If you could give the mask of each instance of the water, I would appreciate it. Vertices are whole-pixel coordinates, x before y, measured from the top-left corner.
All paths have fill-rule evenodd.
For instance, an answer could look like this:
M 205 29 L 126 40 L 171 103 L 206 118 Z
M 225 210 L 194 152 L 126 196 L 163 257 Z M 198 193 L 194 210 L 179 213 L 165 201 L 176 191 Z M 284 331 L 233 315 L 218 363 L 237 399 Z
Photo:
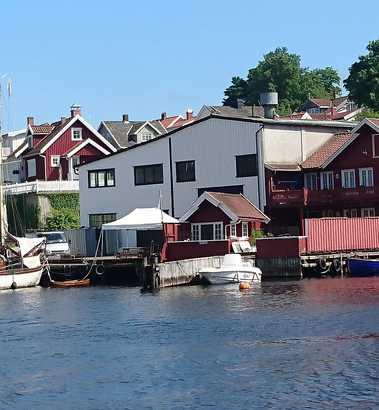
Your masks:
M 157 295 L 142 294 L 135 288 L 32 289 L 0 292 L 0 409 L 192 409 L 203 408 L 226 409 L 305 409 L 373 409 L 379 406 L 378 388 L 379 384 L 379 278 L 361 279 L 332 279 L 264 284 L 241 294 L 236 286 L 185 287 L 161 290 Z

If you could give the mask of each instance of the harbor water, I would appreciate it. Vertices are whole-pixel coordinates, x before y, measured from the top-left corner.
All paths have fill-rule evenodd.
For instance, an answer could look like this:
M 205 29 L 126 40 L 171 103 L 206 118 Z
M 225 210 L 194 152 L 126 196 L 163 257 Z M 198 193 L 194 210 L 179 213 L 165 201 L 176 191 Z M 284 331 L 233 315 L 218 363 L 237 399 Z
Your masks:
M 99 287 L 76 289 L 47 289 L 39 288 L 0 292 L 0 409 L 7 409 L 222 409 L 373 409 L 379 407 L 379 278 L 348 278 L 264 283 L 241 293 L 237 286 L 181 287 L 164 289 L 155 294 L 141 294 L 139 289 Z

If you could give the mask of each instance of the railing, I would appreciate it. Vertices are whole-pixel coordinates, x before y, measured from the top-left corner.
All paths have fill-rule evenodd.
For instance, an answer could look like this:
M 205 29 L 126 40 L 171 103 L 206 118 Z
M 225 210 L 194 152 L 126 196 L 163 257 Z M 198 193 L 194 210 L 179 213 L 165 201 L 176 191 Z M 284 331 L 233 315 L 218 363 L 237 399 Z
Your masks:
M 299 207 L 313 205 L 331 205 L 337 202 L 342 202 L 346 203 L 347 207 L 370 205 L 370 201 L 375 200 L 379 200 L 379 191 L 374 189 L 376 187 L 359 187 L 355 188 L 338 188 L 331 190 L 311 190 L 307 188 L 292 190 L 291 189 L 283 190 L 273 189 L 269 194 L 269 205 L 275 207 Z
M 63 192 L 79 192 L 79 180 L 65 181 L 43 181 L 37 180 L 37 181 L 5 185 L 3 186 L 5 194 L 12 195 L 17 195 L 29 193 L 40 193 Z

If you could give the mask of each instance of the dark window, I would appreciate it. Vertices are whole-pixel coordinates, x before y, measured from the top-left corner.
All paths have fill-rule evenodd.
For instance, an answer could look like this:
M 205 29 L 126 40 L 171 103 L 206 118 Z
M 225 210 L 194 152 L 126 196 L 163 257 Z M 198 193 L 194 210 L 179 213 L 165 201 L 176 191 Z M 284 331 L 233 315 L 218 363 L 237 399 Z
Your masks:
M 107 213 L 105 214 L 89 214 L 89 226 L 92 227 L 97 228 L 101 228 L 102 224 L 112 222 L 116 220 L 116 214 L 114 213 Z
M 88 184 L 89 188 L 108 187 L 114 187 L 115 185 L 115 170 L 113 169 L 105 169 L 101 170 L 94 170 L 88 171 Z
M 201 224 L 201 240 L 213 240 L 214 238 L 214 228 L 213 224 Z
M 14 170 L 13 169 L 12 174 L 17 175 L 19 174 L 19 170 Z
M 176 162 L 176 182 L 182 182 L 195 181 L 195 161 L 191 160 L 192 161 L 184 161 Z
M 225 186 L 213 187 L 199 188 L 198 191 L 198 196 L 201 196 L 203 192 L 207 191 L 210 192 L 217 192 L 226 193 L 237 194 L 242 193 L 243 195 L 243 185 L 235 185 L 231 186 Z
M 135 185 L 159 184 L 163 183 L 163 164 L 153 164 L 155 165 L 138 166 L 134 167 L 134 171 Z
M 242 177 L 257 176 L 257 171 L 256 154 L 246 154 L 248 155 L 244 155 L 236 156 L 236 176 L 238 177 Z

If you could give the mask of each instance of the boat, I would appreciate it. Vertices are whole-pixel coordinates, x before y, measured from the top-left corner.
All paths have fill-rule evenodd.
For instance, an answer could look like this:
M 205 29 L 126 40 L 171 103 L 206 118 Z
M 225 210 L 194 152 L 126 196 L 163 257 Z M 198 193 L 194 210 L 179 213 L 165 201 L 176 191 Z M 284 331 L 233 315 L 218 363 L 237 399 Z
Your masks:
M 254 282 L 261 282 L 262 271 L 248 262 L 243 262 L 240 254 L 225 254 L 220 268 L 204 268 L 199 271 L 200 275 L 206 279 L 211 284 L 227 284 L 231 283 Z
M 0 257 L 0 290 L 33 287 L 39 284 L 45 265 L 41 262 L 41 258 L 45 242 L 44 238 L 32 238 L 16 237 L 7 232 L 5 243 L 1 246 Z
M 50 284 L 51 287 L 62 288 L 82 287 L 86 287 L 90 286 L 90 279 L 83 279 L 81 280 L 74 280 L 58 281 L 52 280 Z
M 354 257 L 352 257 L 347 259 L 348 270 L 351 276 L 362 277 L 379 276 L 379 259 L 369 259 Z

